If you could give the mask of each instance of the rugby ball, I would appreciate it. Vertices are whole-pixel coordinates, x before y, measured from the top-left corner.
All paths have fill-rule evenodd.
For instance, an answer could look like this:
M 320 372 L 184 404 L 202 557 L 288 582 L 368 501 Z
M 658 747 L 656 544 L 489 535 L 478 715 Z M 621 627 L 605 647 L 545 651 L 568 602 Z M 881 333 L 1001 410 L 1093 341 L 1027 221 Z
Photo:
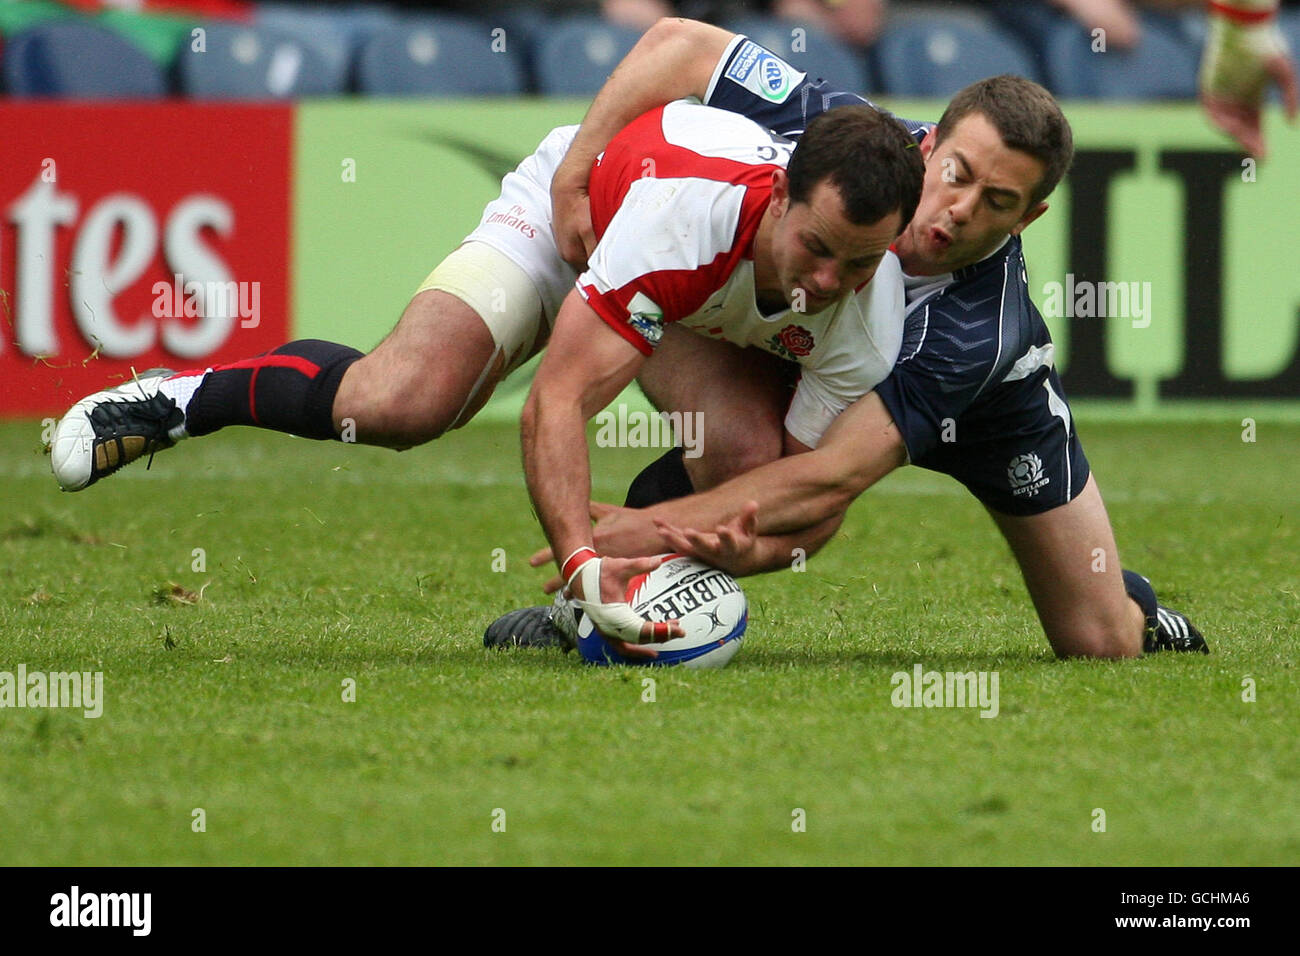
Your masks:
M 687 632 L 685 636 L 653 645 L 659 652 L 655 659 L 630 658 L 622 656 L 597 632 L 586 615 L 581 615 L 578 625 L 577 646 L 583 660 L 596 665 L 622 664 L 658 666 L 681 665 L 690 668 L 719 668 L 725 666 L 739 649 L 747 626 L 747 600 L 738 583 L 728 573 L 686 556 L 672 555 L 657 567 L 630 580 L 625 599 L 638 614 L 655 621 L 678 619 Z

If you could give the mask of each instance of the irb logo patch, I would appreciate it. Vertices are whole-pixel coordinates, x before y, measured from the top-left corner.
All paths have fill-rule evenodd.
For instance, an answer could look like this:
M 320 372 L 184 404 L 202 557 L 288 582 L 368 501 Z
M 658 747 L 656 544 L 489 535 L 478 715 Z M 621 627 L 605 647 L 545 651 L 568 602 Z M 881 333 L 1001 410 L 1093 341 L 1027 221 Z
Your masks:
M 725 77 L 764 99 L 777 103 L 784 102 L 794 88 L 806 79 L 806 74 L 796 70 L 784 61 L 753 41 L 745 40 L 736 52 L 726 72 Z

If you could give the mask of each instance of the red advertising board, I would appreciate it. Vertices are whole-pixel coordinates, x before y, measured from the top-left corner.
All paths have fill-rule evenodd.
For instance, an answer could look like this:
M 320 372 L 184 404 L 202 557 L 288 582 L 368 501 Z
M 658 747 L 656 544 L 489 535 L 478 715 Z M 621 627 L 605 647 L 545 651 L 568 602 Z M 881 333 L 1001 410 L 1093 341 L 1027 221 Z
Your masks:
M 0 416 L 58 414 L 83 395 L 153 367 L 191 368 L 235 360 L 269 350 L 288 339 L 292 107 L 279 105 L 24 103 L 0 103 L 4 145 L 0 157 Z

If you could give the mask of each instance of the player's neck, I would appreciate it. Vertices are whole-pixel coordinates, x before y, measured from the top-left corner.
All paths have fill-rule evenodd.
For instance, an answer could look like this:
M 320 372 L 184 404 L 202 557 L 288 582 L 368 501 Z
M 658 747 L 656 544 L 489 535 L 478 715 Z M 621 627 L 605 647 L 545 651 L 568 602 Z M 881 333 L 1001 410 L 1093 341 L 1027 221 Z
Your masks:
M 772 314 L 788 307 L 777 273 L 772 253 L 775 219 L 769 207 L 765 212 L 756 231 L 752 249 L 754 268 L 755 302 L 764 314 Z

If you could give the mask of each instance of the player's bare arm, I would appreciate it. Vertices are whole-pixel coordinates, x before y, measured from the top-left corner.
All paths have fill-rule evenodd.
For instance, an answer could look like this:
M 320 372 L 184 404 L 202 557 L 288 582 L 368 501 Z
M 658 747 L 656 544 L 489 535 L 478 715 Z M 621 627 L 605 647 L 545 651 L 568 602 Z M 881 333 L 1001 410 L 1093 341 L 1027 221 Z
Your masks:
M 586 505 L 590 495 L 590 467 L 585 432 L 585 423 L 631 382 L 644 360 L 643 354 L 609 327 L 575 290 L 567 297 L 559 313 L 548 351 L 538 370 L 521 416 L 521 435 L 526 483 L 545 533 L 561 564 L 561 573 L 576 597 L 606 632 L 631 641 L 662 641 L 683 633 L 674 623 L 653 623 L 639 619 L 619 599 L 621 586 L 630 575 L 649 568 L 644 562 L 605 562 L 595 551 Z
M 773 571 L 794 565 L 796 560 L 812 555 L 833 537 L 843 520 L 843 512 L 820 524 L 796 533 L 781 535 L 759 535 L 757 528 L 757 502 L 748 502 L 732 520 L 711 530 L 682 528 L 662 519 L 654 519 L 655 526 L 673 551 L 692 556 L 739 577 Z
M 857 496 L 907 461 L 907 451 L 888 411 L 873 391 L 836 418 L 816 450 L 773 461 L 710 490 L 643 509 L 604 509 L 595 530 L 594 545 L 604 553 L 619 555 L 652 554 L 674 546 L 655 522 L 659 521 L 680 529 L 713 529 L 733 523 L 749 502 L 757 503 L 757 540 L 755 550 L 725 569 L 733 573 L 748 574 L 788 566 L 792 547 L 804 547 L 809 554 L 828 539 L 850 504 Z
M 644 112 L 688 96 L 704 97 L 713 72 L 734 34 L 715 26 L 682 18 L 665 18 L 648 30 L 616 68 L 594 99 L 567 154 L 552 180 L 553 228 L 560 253 L 568 263 L 580 269 L 595 244 L 587 198 L 587 184 L 592 163 L 618 131 Z
M 1209 3 L 1210 32 L 1204 48 L 1199 81 L 1201 102 L 1210 121 L 1237 142 L 1243 150 L 1261 158 L 1266 155 L 1266 144 L 1262 129 L 1261 108 L 1268 89 L 1274 84 L 1279 89 L 1288 120 L 1294 122 L 1300 100 L 1294 62 L 1276 22 L 1279 0 L 1222 0 Z

